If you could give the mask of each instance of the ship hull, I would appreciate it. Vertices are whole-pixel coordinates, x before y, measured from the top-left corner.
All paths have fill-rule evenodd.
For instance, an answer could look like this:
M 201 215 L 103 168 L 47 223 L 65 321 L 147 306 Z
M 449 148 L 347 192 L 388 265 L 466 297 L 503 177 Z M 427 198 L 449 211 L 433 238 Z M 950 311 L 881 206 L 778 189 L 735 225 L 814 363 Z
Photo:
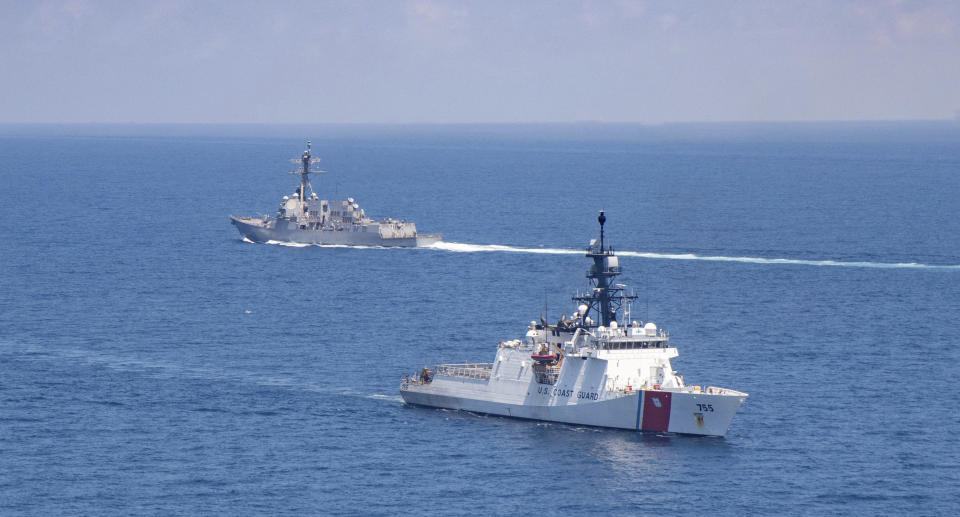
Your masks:
M 277 242 L 319 245 L 366 246 L 399 247 L 419 247 L 428 246 L 443 239 L 441 234 L 422 234 L 411 237 L 389 238 L 384 238 L 377 232 L 349 231 L 334 231 L 291 228 L 281 228 L 265 225 L 260 219 L 231 216 L 231 222 L 238 230 L 242 236 L 252 241 L 263 243 L 272 241 Z
M 406 404 L 419 406 L 460 410 L 516 418 L 640 431 L 650 431 L 713 436 L 725 436 L 734 416 L 746 398 L 745 394 L 735 393 L 722 395 L 697 392 L 654 390 L 642 390 L 611 398 L 572 404 L 549 404 L 533 405 L 471 397 L 461 389 L 459 394 L 454 395 L 443 389 L 429 384 L 409 385 L 400 392 Z

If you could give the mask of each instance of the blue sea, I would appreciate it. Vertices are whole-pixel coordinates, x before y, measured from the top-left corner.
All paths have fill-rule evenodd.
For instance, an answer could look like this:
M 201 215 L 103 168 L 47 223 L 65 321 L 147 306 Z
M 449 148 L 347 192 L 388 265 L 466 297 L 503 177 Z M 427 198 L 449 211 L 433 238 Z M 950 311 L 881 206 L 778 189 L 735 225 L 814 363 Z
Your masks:
M 0 515 L 356 514 L 715 515 L 954 515 L 960 512 L 960 403 L 955 397 L 960 365 L 960 123 L 862 123 L 858 124 L 349 126 L 1 126 L 0 143 Z M 689 383 L 733 388 L 751 394 L 725 438 L 642 433 L 520 420 L 405 406 L 397 391 L 402 377 L 435 362 L 492 361 L 497 341 L 520 337 L 529 320 L 572 313 L 574 291 L 586 287 L 584 247 L 596 235 L 599 209 L 607 211 L 606 240 L 620 253 L 624 282 L 639 290 L 634 317 L 668 329 L 680 355 L 672 364 Z M 322 198 L 355 197 L 370 216 L 413 219 L 421 232 L 443 233 L 445 244 L 433 249 L 298 247 L 243 242 L 227 216 L 271 213 L 296 184 L 288 159 L 298 157 L 308 137 L 328 173 L 313 181 Z

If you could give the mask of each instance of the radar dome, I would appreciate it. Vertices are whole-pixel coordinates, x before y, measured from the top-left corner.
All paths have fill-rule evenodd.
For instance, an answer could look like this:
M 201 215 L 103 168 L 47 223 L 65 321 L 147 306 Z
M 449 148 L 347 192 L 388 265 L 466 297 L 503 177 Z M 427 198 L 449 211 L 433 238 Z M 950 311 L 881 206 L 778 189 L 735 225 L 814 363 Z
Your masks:
M 616 329 L 618 328 L 618 324 L 616 321 L 612 321 L 610 324 L 610 328 L 612 329 Z
M 655 336 L 657 332 L 657 328 L 656 324 L 652 322 L 649 322 L 643 327 L 647 336 Z
M 581 315 L 586 313 L 588 306 L 584 304 L 581 304 L 578 308 L 578 310 Z

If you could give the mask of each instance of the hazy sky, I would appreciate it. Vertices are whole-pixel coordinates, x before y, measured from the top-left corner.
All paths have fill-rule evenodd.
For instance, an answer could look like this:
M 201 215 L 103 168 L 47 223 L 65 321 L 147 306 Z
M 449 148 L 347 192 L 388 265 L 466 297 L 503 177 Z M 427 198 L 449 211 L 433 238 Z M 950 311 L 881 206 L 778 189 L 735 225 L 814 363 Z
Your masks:
M 438 1 L 192 1 L 0 0 L 0 122 L 44 122 L 229 123 L 629 121 L 634 122 L 915 119 L 952 118 L 960 107 L 960 0 L 746 1 Z

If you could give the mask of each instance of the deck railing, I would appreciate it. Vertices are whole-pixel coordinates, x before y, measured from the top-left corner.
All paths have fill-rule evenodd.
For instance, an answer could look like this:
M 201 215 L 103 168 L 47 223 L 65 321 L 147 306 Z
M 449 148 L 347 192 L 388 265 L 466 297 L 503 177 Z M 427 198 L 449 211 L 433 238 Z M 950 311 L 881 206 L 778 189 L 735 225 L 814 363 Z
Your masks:
M 437 365 L 435 375 L 439 375 L 451 377 L 469 378 L 479 380 L 489 380 L 492 369 L 492 363 L 464 363 L 460 364 L 451 364 Z

